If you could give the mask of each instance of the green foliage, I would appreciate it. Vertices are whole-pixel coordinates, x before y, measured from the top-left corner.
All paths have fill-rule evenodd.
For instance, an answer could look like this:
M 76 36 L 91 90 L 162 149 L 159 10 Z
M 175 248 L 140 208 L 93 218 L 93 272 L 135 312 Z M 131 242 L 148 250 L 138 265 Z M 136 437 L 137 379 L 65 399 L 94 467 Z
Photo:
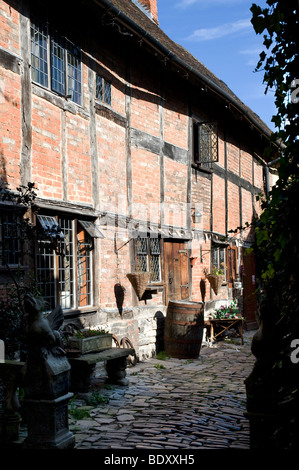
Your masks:
M 159 360 L 166 360 L 171 358 L 171 356 L 166 354 L 166 351 L 160 351 L 160 352 L 156 354 L 156 358 Z
M 93 392 L 91 397 L 87 399 L 87 403 L 89 406 L 93 406 L 96 407 L 100 404 L 107 404 L 109 401 L 109 399 L 105 397 L 104 397 L 98 392 Z
M 109 334 L 109 332 L 103 329 L 90 329 L 86 330 L 78 330 L 74 336 L 78 338 L 86 338 L 96 336 L 100 336 L 104 335 Z
M 237 302 L 233 301 L 227 306 L 222 306 L 218 309 L 216 309 L 213 313 L 215 319 L 231 319 L 240 318 L 240 313 L 237 306 Z
M 299 177 L 298 173 L 299 147 L 298 133 L 299 125 L 299 103 L 291 101 L 292 84 L 295 79 L 299 79 L 299 58 L 298 29 L 299 6 L 297 0 L 267 0 L 268 7 L 262 8 L 254 3 L 251 8 L 252 16 L 252 23 L 257 34 L 263 34 L 265 50 L 261 52 L 260 57 L 256 70 L 264 70 L 264 82 L 266 86 L 266 93 L 269 89 L 274 90 L 275 104 L 278 112 L 272 119 L 277 129 L 272 138 L 273 142 L 280 142 L 282 151 L 278 171 L 279 179 L 267 198 L 262 203 L 263 212 L 261 216 L 255 223 L 257 261 L 261 288 L 264 295 L 262 314 L 264 318 L 270 317 L 273 323 L 279 323 L 283 317 L 289 326 L 298 327 L 299 293 L 299 238 L 298 223 Z

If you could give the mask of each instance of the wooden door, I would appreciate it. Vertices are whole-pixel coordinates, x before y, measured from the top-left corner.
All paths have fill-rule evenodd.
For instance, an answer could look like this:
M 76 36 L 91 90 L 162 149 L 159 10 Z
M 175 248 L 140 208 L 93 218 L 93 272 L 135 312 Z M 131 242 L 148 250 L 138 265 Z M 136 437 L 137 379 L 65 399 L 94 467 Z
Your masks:
M 255 282 L 255 256 L 253 252 L 247 253 L 245 249 L 243 253 L 244 272 L 243 279 L 243 289 L 244 287 L 243 295 L 244 303 L 243 312 L 246 324 L 247 329 L 253 329 L 257 327 L 256 315 L 257 307 L 256 280 Z
M 166 296 L 166 303 L 167 305 L 169 300 L 181 300 L 189 298 L 189 276 L 188 265 L 189 267 L 188 253 L 184 243 L 168 241 L 164 241 L 164 258 L 165 274 Z

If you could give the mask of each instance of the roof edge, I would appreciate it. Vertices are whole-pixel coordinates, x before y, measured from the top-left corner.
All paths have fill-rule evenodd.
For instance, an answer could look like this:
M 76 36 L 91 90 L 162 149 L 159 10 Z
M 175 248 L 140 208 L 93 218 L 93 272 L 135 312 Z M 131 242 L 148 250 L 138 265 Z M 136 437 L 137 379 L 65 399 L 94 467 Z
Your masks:
M 188 64 L 162 44 L 147 31 L 140 26 L 108 0 L 91 0 L 98 5 L 106 7 L 107 11 L 112 13 L 124 23 L 139 34 L 141 35 L 143 40 L 147 40 L 156 50 L 158 49 L 167 59 L 172 61 L 187 71 L 197 77 L 206 85 L 217 94 L 219 95 L 238 110 L 261 134 L 269 140 L 274 133 L 271 129 L 267 130 L 261 127 L 260 123 L 257 121 L 249 114 L 247 109 L 231 95 L 199 71 L 195 69 L 190 65 Z M 282 146 L 277 142 L 272 142 L 279 148 Z

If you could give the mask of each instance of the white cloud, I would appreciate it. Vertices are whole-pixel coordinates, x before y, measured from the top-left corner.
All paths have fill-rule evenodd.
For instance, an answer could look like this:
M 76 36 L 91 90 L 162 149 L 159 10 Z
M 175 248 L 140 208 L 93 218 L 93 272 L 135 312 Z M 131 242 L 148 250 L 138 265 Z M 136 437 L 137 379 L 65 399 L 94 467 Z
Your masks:
M 240 33 L 245 32 L 252 29 L 252 25 L 251 24 L 250 19 L 245 19 L 243 20 L 239 20 L 235 22 L 231 23 L 227 23 L 214 27 L 206 28 L 202 28 L 194 31 L 192 35 L 185 39 L 197 41 L 204 41 L 216 39 L 236 33 Z
M 208 2 L 205 0 L 179 0 L 175 5 L 176 8 L 180 8 L 183 9 L 187 8 L 192 5 L 197 4 L 205 8 L 221 4 L 229 5 L 228 4 L 244 3 L 247 1 L 245 0 L 209 0 Z

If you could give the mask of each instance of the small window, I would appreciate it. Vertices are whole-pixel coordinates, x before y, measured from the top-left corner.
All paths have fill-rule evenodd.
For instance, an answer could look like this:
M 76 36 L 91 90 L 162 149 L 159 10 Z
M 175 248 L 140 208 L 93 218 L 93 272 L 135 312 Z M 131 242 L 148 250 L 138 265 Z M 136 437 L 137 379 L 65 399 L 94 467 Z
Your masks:
M 96 99 L 100 100 L 106 104 L 111 105 L 111 83 L 101 76 L 97 74 L 96 85 Z
M 218 142 L 217 127 L 216 123 L 212 123 L 206 122 L 201 123 L 195 122 L 193 126 L 193 141 L 194 147 L 193 151 L 194 163 L 198 165 L 209 167 L 210 164 L 218 161 Z
M 160 238 L 150 238 L 138 237 L 135 241 L 135 270 L 144 272 L 151 271 L 151 282 L 155 283 L 161 281 L 161 255 Z
M 219 246 L 215 244 L 215 245 L 212 246 L 211 253 L 211 257 L 212 273 L 224 275 L 224 279 L 226 280 L 227 271 L 226 260 L 226 246 Z

